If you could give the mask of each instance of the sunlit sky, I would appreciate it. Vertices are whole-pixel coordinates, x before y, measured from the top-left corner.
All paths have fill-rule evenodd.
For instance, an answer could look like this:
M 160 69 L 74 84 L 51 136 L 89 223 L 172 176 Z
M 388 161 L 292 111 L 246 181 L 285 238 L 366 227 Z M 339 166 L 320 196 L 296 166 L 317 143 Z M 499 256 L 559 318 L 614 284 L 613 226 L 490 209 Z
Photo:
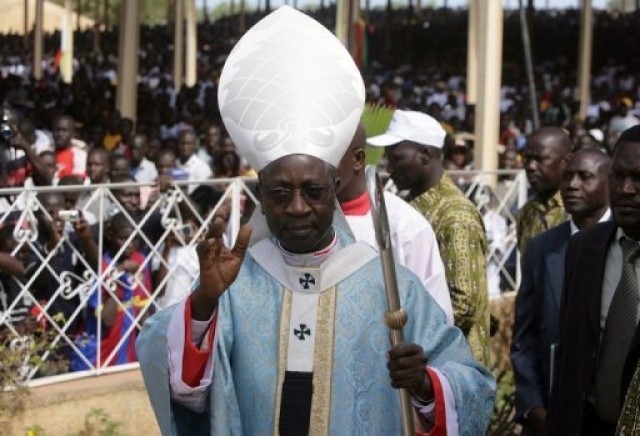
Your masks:
M 548 5 L 552 8 L 575 8 L 579 6 L 581 0 L 535 0 L 536 7 L 544 8 Z M 447 0 L 448 6 L 453 8 L 464 7 L 468 4 L 468 0 Z M 593 0 L 593 8 L 602 8 L 606 7 L 608 0 Z M 442 6 L 446 0 L 422 0 L 423 5 L 435 4 L 437 6 Z M 504 0 L 505 7 L 510 8 L 518 7 L 518 0 Z M 298 0 L 299 7 L 303 7 L 307 4 L 319 4 L 319 1 L 307 0 Z M 206 0 L 208 7 L 212 8 L 221 0 Z M 271 0 L 272 7 L 278 6 L 280 3 L 284 4 L 284 0 Z M 373 5 L 377 4 L 382 5 L 387 2 L 384 0 L 372 0 Z M 257 0 L 247 0 L 247 4 L 255 5 Z M 205 0 L 196 0 L 201 7 L 204 4 Z

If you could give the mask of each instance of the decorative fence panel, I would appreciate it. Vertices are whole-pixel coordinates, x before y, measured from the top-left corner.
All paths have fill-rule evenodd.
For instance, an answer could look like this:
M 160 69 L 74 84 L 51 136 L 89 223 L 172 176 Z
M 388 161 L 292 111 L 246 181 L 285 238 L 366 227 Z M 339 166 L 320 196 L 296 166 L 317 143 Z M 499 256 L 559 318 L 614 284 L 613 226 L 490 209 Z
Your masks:
M 0 257 L 0 296 L 0 344 L 5 355 L 19 356 L 11 364 L 20 383 L 39 385 L 126 369 L 136 365 L 133 347 L 137 333 L 147 317 L 185 296 L 189 291 L 199 269 L 195 247 L 205 235 L 217 216 L 226 219 L 225 242 L 231 246 L 242 222 L 247 219 L 258 203 L 250 187 L 255 180 L 240 179 L 211 180 L 201 183 L 210 194 L 196 203 L 187 193 L 193 189 L 185 182 L 176 183 L 177 187 L 161 194 L 152 186 L 125 184 L 0 190 Z M 451 175 L 466 188 L 466 194 L 478 207 L 484 218 L 489 241 L 488 272 L 493 294 L 516 289 L 519 282 L 518 263 L 515 259 L 515 222 L 512 214 L 526 201 L 526 180 L 523 172 L 456 172 Z M 81 202 L 79 225 L 74 211 L 64 205 L 70 205 Z M 4 358 L 0 365 L 9 366 Z M 14 266 L 16 258 L 22 266 Z

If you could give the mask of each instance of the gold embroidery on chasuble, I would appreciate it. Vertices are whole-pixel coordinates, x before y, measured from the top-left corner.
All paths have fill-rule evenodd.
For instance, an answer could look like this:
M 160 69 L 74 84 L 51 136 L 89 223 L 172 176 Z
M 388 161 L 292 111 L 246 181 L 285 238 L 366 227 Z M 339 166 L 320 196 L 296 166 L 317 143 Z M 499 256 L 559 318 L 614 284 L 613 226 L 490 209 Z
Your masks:
M 315 329 L 315 342 L 313 362 L 313 376 L 312 380 L 313 388 L 310 418 L 309 436 L 329 435 L 331 404 L 331 377 L 333 369 L 333 354 L 336 305 L 336 285 L 332 287 L 320 293 Z M 277 435 L 279 427 L 280 407 L 282 396 L 282 386 L 284 382 L 287 363 L 287 359 L 290 323 L 292 310 L 293 292 L 283 287 L 283 299 L 280 318 L 278 358 L 278 377 L 276 389 L 274 427 L 273 435 Z
M 277 436 L 279 427 L 280 410 L 282 395 L 282 389 L 285 377 L 286 369 L 289 329 L 292 307 L 293 293 L 285 288 L 283 288 L 283 295 L 280 319 L 279 337 L 278 360 L 278 374 L 276 387 L 275 404 L 274 429 L 273 434 Z

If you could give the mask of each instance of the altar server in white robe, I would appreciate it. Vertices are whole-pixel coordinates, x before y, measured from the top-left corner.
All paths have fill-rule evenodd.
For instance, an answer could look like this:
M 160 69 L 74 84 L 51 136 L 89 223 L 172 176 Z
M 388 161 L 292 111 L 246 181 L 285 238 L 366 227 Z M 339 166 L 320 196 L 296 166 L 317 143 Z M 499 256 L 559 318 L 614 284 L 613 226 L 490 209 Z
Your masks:
M 495 401 L 495 383 L 488 371 L 475 361 L 460 330 L 447 324 L 445 315 L 414 274 L 399 266 L 398 275 L 401 302 L 408 314 L 404 343 L 392 348 L 383 318 L 386 304 L 380 260 L 373 247 L 357 241 L 333 218 L 338 209 L 335 195 L 339 182 L 335 169 L 356 130 L 364 103 L 364 84 L 355 64 L 337 39 L 320 24 L 296 10 L 284 6 L 260 21 L 239 41 L 226 62 L 219 84 L 219 105 L 225 126 L 241 153 L 259 173 L 260 210 L 239 233 L 233 250 L 226 249 L 222 241 L 223 223 L 217 220 L 208 238 L 198 246 L 200 278 L 189 298 L 156 314 L 145 323 L 136 347 L 149 397 L 163 434 L 261 435 L 348 434 L 390 435 L 402 432 L 398 388 L 408 389 L 414 409 L 417 434 L 484 434 Z
M 392 193 L 385 191 L 384 196 L 389 220 L 390 234 L 394 255 L 397 262 L 415 274 L 445 313 L 447 322 L 453 325 L 453 310 L 444 268 L 435 234 L 430 224 L 425 218 L 406 202 Z M 350 229 L 356 240 L 365 242 L 378 249 L 371 211 L 369 196 L 366 185 L 365 174 L 366 135 L 363 125 L 359 124 L 355 134 L 337 169 L 340 180 L 337 197 Z

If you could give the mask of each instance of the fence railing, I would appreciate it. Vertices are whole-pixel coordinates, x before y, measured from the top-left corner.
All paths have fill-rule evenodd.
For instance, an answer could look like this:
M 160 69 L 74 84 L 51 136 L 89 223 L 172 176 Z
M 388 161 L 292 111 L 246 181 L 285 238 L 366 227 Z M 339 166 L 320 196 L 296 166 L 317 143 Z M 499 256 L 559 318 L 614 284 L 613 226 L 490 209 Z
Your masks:
M 147 316 L 186 296 L 199 270 L 195 246 L 204 236 L 216 216 L 224 216 L 227 221 L 224 240 L 231 246 L 240 226 L 258 203 L 250 187 L 254 180 L 237 178 L 209 180 L 198 184 L 204 187 L 205 195 L 187 194 L 190 188 L 187 182 L 177 182 L 177 188 L 159 194 L 153 186 L 134 184 L 113 184 L 96 186 L 50 187 L 0 190 L 4 210 L 0 209 L 0 257 L 0 293 L 0 340 L 7 352 L 22 353 L 21 362 L 15 370 L 19 382 L 40 385 L 127 369 L 137 365 L 133 347 L 137 333 Z M 484 218 L 490 243 L 488 258 L 488 272 L 495 296 L 503 289 L 514 290 L 519 282 L 518 262 L 513 259 L 515 252 L 515 221 L 512 214 L 526 201 L 526 180 L 522 172 L 455 172 L 453 178 L 465 182 L 466 194 L 476 203 Z M 66 209 L 65 200 L 70 204 L 80 200 L 83 223 L 74 227 L 73 213 Z M 11 259 L 19 259 L 24 269 L 12 270 Z M 33 347 L 38 339 L 46 341 L 46 346 Z M 140 212 L 141 195 L 144 209 Z

